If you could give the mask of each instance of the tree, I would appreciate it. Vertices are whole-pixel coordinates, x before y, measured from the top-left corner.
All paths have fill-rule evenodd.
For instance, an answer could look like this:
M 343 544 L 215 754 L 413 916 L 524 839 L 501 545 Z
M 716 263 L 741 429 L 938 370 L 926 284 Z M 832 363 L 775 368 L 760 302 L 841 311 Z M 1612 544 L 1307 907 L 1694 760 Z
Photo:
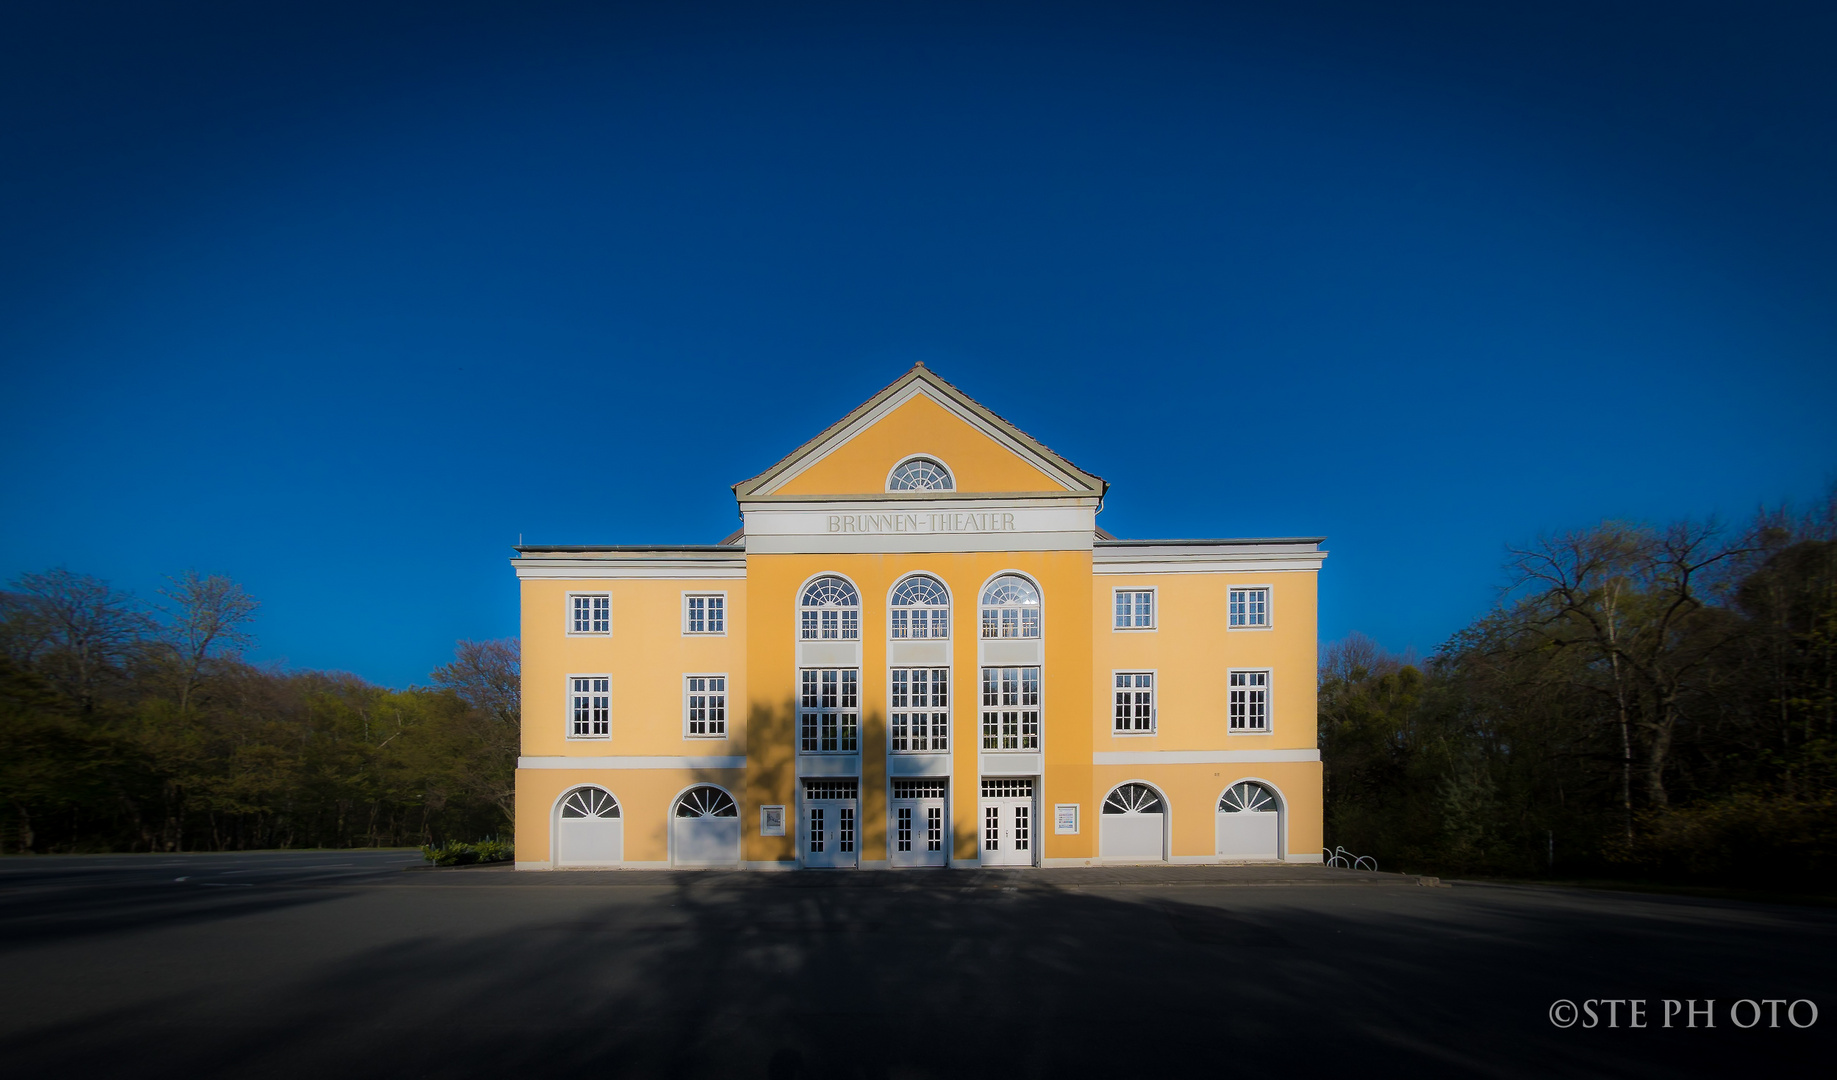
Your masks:
M 162 635 L 162 650 L 176 682 L 181 713 L 189 711 L 192 696 L 202 683 L 207 662 L 219 656 L 235 656 L 254 642 L 248 627 L 260 604 L 229 578 L 219 575 L 203 576 L 192 569 L 177 577 L 169 577 L 170 587 L 159 590 L 168 603 L 159 609 L 168 617 Z
M 41 574 L 22 574 L 14 583 L 15 592 L 7 597 L 8 646 L 17 661 L 36 670 L 87 715 L 94 712 L 100 691 L 107 683 L 117 680 L 155 626 L 131 594 L 114 590 L 103 580 L 57 568 Z

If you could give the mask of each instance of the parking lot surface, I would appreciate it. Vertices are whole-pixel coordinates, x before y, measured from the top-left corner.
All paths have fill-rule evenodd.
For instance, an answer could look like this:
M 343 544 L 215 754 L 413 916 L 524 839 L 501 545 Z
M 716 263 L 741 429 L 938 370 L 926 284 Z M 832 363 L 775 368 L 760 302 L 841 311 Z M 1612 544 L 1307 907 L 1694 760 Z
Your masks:
M 1365 1075 L 1555 1076 L 1826 1075 L 1833 1049 L 1837 912 L 1822 908 L 1547 888 L 1467 884 L 1423 888 L 1414 878 L 1302 867 L 1101 867 L 1059 870 L 753 873 L 656 871 L 519 873 L 500 866 L 423 870 L 416 852 L 342 852 L 36 857 L 0 859 L 0 1043 L 9 1076 L 511 1077 L 714 1076 L 741 1078 Z M 1731 1025 L 1726 1008 L 1739 999 L 1813 1000 L 1821 1015 L 1809 1028 Z M 1549 1012 L 1557 1000 L 1645 1000 L 1645 1028 L 1630 1027 L 1630 1005 L 1615 1006 L 1619 1027 L 1556 1027 Z M 1716 1000 L 1716 1028 L 1660 1027 L 1664 1000 Z

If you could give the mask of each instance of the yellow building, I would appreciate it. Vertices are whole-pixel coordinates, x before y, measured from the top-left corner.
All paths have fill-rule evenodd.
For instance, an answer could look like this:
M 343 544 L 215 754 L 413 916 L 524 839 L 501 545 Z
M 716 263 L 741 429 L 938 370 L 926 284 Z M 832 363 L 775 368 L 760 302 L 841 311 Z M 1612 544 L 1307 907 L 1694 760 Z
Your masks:
M 519 547 L 523 657 L 523 733 L 517 780 L 518 868 L 743 866 L 747 868 L 1030 865 L 1154 862 L 1321 861 L 1322 793 L 1315 710 L 1318 539 L 1115 540 L 1095 525 L 1107 487 L 919 365 L 762 474 L 733 486 L 744 528 L 723 543 L 697 546 Z

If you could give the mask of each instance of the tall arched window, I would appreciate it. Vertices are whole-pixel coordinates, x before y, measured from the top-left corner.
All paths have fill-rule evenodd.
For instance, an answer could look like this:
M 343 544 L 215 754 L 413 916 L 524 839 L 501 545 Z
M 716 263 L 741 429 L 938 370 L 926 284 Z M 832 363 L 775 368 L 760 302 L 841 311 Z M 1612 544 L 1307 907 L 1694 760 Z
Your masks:
M 888 491 L 915 491 L 954 490 L 954 481 L 948 470 L 942 463 L 930 458 L 915 457 L 899 464 L 889 476 Z
M 904 579 L 894 590 L 891 600 L 891 638 L 949 638 L 949 597 L 943 585 L 937 579 L 921 575 Z
M 1036 587 L 1024 578 L 1014 575 L 1005 575 L 995 579 L 984 591 L 981 601 L 981 636 L 985 638 L 1039 638 L 1041 634 L 1041 617 L 1040 596 Z
M 859 639 L 860 601 L 856 588 L 842 577 L 824 576 L 813 580 L 806 588 L 800 601 L 800 638 L 804 640 L 855 640 Z

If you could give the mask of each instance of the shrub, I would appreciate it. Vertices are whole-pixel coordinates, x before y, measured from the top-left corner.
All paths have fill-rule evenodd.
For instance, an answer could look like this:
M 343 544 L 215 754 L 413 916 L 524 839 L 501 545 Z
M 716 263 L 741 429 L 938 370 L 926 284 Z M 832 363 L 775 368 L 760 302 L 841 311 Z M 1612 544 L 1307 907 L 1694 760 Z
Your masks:
M 426 859 L 437 866 L 457 866 L 481 863 L 509 862 L 514 858 L 514 846 L 511 841 L 489 838 L 472 844 L 450 840 L 440 845 L 423 845 L 422 850 Z

